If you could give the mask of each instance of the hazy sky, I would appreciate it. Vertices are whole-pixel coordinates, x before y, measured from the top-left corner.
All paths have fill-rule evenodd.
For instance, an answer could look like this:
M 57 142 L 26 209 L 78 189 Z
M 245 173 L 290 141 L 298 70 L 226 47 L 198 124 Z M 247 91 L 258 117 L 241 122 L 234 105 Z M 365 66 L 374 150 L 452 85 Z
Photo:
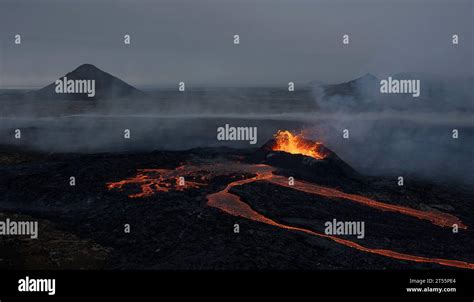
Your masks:
M 332 83 L 349 80 L 369 72 L 381 76 L 410 71 L 457 75 L 473 75 L 473 30 L 474 8 L 471 0 L 387 0 L 367 1 L 351 0 L 313 1 L 291 0 L 282 1 L 272 0 L 250 1 L 246 0 L 100 1 L 18 1 L 0 0 L 0 86 L 5 87 L 19 86 L 28 87 L 45 85 L 84 63 L 91 63 L 137 86 L 151 85 L 159 87 L 175 86 L 178 81 L 185 81 L 187 85 L 232 86 L 286 85 L 290 80 L 302 85 L 314 80 Z M 453 33 L 460 34 L 460 45 L 453 46 L 450 41 Z M 131 34 L 132 44 L 127 46 L 123 44 L 123 34 Z M 13 39 L 16 33 L 22 34 L 22 45 L 14 45 Z M 342 34 L 350 34 L 350 45 L 342 46 Z M 240 34 L 240 45 L 233 45 L 233 34 Z

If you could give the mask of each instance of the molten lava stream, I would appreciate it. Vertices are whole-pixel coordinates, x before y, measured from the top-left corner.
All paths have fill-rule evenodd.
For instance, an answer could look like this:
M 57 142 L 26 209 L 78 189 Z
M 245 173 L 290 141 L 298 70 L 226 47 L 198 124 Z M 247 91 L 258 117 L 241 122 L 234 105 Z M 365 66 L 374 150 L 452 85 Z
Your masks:
M 180 191 L 191 188 L 198 188 L 205 185 L 205 184 L 192 181 L 186 181 L 186 186 L 179 185 L 179 175 L 189 173 L 185 171 L 185 166 L 180 166 L 173 170 L 161 169 L 139 169 L 136 176 L 116 182 L 107 183 L 107 187 L 109 190 L 116 189 L 123 189 L 126 185 L 137 184 L 142 188 L 140 193 L 127 195 L 130 198 L 140 198 L 152 196 L 157 192 L 167 192 L 171 190 L 176 190 Z
M 444 227 L 450 227 L 456 222 L 460 228 L 468 228 L 456 217 L 446 213 L 422 211 L 396 205 L 382 203 L 363 196 L 345 193 L 337 190 L 302 181 L 296 182 L 294 186 L 289 186 L 287 178 L 273 174 L 274 168 L 265 164 L 253 165 L 231 162 L 224 162 L 198 166 L 181 166 L 173 170 L 161 169 L 141 169 L 137 171 L 137 175 L 120 181 L 107 183 L 107 189 L 122 189 L 127 185 L 140 185 L 141 193 L 127 195 L 131 198 L 139 198 L 148 197 L 158 192 L 167 192 L 171 190 L 183 190 L 191 188 L 198 188 L 206 185 L 211 175 L 228 175 L 238 173 L 251 173 L 257 176 L 232 182 L 226 186 L 224 190 L 207 196 L 209 206 L 214 207 L 234 216 L 238 216 L 284 229 L 304 233 L 309 235 L 327 238 L 338 243 L 364 252 L 380 255 L 396 259 L 419 262 L 436 263 L 441 265 L 462 268 L 474 269 L 474 264 L 463 261 L 424 257 L 396 252 L 391 250 L 368 248 L 352 241 L 302 228 L 279 223 L 255 211 L 238 196 L 228 191 L 233 187 L 257 181 L 266 181 L 281 186 L 311 194 L 315 194 L 331 198 L 339 198 L 349 200 L 384 211 L 392 211 L 426 220 L 436 225 Z M 184 175 L 193 176 L 189 179 L 200 179 L 205 183 L 186 181 L 186 186 L 181 186 L 177 181 L 178 177 Z M 205 170 L 207 174 L 197 178 L 197 173 Z
M 384 256 L 396 259 L 427 263 L 434 263 L 446 266 L 469 269 L 474 269 L 474 264 L 464 261 L 425 257 L 401 253 L 392 250 L 368 248 L 349 240 L 343 239 L 338 237 L 316 232 L 305 228 L 295 227 L 279 223 L 255 211 L 238 196 L 229 192 L 232 187 L 238 186 L 260 180 L 274 181 L 276 179 L 276 183 L 280 184 L 281 179 L 269 173 L 257 174 L 256 177 L 241 180 L 230 183 L 225 189 L 219 192 L 208 195 L 208 205 L 219 209 L 231 215 L 241 217 L 288 230 L 302 232 L 306 234 L 330 239 L 340 244 L 365 252 Z
M 289 186 L 287 178 L 279 175 L 273 175 L 268 181 L 275 184 L 293 189 L 307 193 L 320 195 L 325 197 L 346 199 L 371 207 L 384 211 L 388 211 L 397 212 L 406 215 L 429 221 L 432 223 L 441 227 L 446 227 L 450 228 L 455 224 L 462 229 L 467 229 L 467 226 L 463 224 L 460 219 L 450 214 L 441 212 L 437 212 L 423 211 L 397 205 L 389 204 L 381 202 L 359 195 L 345 193 L 335 189 L 321 186 L 302 181 L 295 182 L 294 186 Z

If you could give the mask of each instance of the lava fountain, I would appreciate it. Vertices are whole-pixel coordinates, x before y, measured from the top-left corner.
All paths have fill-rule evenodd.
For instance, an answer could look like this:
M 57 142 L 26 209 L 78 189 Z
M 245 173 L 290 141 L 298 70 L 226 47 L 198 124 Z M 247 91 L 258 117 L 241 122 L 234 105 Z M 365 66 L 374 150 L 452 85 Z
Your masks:
M 323 150 L 323 146 L 321 142 L 316 142 L 309 140 L 305 139 L 302 134 L 295 134 L 289 131 L 285 130 L 280 130 L 274 135 L 275 143 L 273 147 L 273 151 L 281 151 L 286 152 L 292 154 L 299 154 L 312 157 L 316 159 L 323 159 L 327 156 Z

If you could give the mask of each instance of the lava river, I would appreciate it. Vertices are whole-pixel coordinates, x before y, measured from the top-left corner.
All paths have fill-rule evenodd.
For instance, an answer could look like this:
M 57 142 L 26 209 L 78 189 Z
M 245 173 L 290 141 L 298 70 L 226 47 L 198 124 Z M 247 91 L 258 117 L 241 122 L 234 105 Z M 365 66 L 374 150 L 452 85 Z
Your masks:
M 127 195 L 131 198 L 141 198 L 150 196 L 157 192 L 165 192 L 171 190 L 181 190 L 206 186 L 211 178 L 220 175 L 242 175 L 242 179 L 231 182 L 221 191 L 207 195 L 207 205 L 218 209 L 231 215 L 274 226 L 283 229 L 302 233 L 312 236 L 322 237 L 351 248 L 368 253 L 375 254 L 396 259 L 427 263 L 435 263 L 445 266 L 469 269 L 474 269 L 474 264 L 464 261 L 425 257 L 397 252 L 392 250 L 371 248 L 365 247 L 356 242 L 304 228 L 283 224 L 273 220 L 255 211 L 237 195 L 230 192 L 231 188 L 258 181 L 263 181 L 311 194 L 346 200 L 350 202 L 354 202 L 380 210 L 395 212 L 428 221 L 437 226 L 449 228 L 456 224 L 463 229 L 468 229 L 458 218 L 450 214 L 435 211 L 423 211 L 397 205 L 380 202 L 360 195 L 350 194 L 331 188 L 318 185 L 303 181 L 298 181 L 290 186 L 286 177 L 274 174 L 274 168 L 264 164 L 256 165 L 244 164 L 232 162 L 180 166 L 174 170 L 160 169 L 146 169 L 138 170 L 137 176 L 114 182 L 107 183 L 107 189 L 122 189 L 130 184 L 141 187 L 141 193 Z M 245 175 L 256 175 L 245 179 Z

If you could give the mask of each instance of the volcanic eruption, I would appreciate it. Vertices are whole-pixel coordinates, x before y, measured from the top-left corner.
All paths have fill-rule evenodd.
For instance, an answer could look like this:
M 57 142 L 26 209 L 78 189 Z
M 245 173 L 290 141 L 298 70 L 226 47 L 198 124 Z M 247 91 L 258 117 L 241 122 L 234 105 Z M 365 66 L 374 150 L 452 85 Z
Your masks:
M 278 130 L 274 136 L 248 158 L 250 162 L 270 165 L 276 167 L 290 171 L 293 176 L 315 182 L 326 184 L 332 184 L 346 182 L 356 181 L 361 177 L 354 169 L 320 141 L 314 141 L 304 137 L 303 132 L 297 133 L 287 130 Z M 328 178 L 331 181 L 327 182 Z
M 333 186 L 324 186 L 318 183 L 301 179 L 295 180 L 294 184 L 289 184 L 287 176 L 281 175 L 282 166 L 286 169 L 292 166 L 293 170 L 306 169 L 306 173 L 320 174 L 322 170 L 328 172 L 321 177 L 331 178 L 348 177 L 344 172 L 352 169 L 321 143 L 308 140 L 289 131 L 277 131 L 274 139 L 268 142 L 256 152 L 258 158 L 263 159 L 264 163 L 248 163 L 218 159 L 206 163 L 200 162 L 188 163 L 173 169 L 162 169 L 154 168 L 137 170 L 137 175 L 120 181 L 107 183 L 107 189 L 112 190 L 123 190 L 130 186 L 138 185 L 141 192 L 129 194 L 129 198 L 148 198 L 155 194 L 165 194 L 172 190 L 176 191 L 208 189 L 217 178 L 232 177 L 225 186 L 218 191 L 212 190 L 207 194 L 207 206 L 218 209 L 230 215 L 269 225 L 286 230 L 329 239 L 344 246 L 368 253 L 380 255 L 395 259 L 429 263 L 436 263 L 446 266 L 474 269 L 474 263 L 440 258 L 426 257 L 384 249 L 368 247 L 347 239 L 318 232 L 310 228 L 295 226 L 278 221 L 255 210 L 240 196 L 234 192 L 233 188 L 257 182 L 263 182 L 331 200 L 342 200 L 385 212 L 391 212 L 430 222 L 434 226 L 444 228 L 451 228 L 455 223 L 461 229 L 467 229 L 466 225 L 454 215 L 437 211 L 426 211 L 396 204 L 379 201 L 362 195 L 345 192 Z M 186 180 L 186 184 L 179 185 L 179 179 Z M 255 161 L 255 154 L 250 154 L 251 161 Z M 331 173 L 331 169 L 338 170 L 335 174 Z M 306 162 L 311 158 L 310 165 Z
M 274 135 L 275 142 L 271 150 L 277 151 L 281 151 L 293 154 L 300 154 L 312 157 L 316 159 L 323 159 L 326 157 L 326 153 L 321 142 L 316 142 L 308 140 L 303 138 L 302 134 L 295 134 L 287 130 L 280 130 Z

